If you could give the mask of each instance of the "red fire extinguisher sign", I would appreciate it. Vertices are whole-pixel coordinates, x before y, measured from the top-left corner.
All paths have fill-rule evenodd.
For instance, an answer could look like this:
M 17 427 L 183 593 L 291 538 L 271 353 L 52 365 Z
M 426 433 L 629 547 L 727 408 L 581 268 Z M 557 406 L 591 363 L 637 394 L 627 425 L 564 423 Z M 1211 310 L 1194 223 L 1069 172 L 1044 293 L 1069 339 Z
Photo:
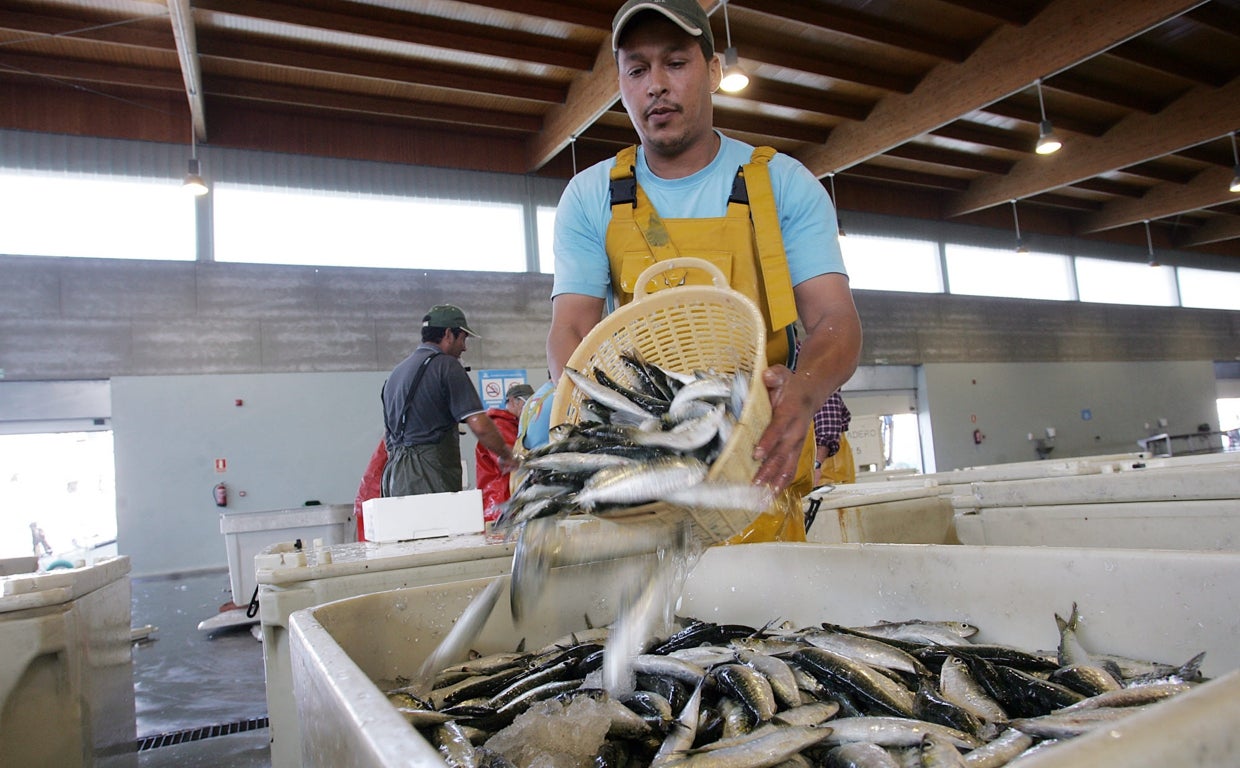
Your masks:
M 222 473 L 226 471 L 226 458 L 217 458 L 214 460 L 215 470 L 218 473 Z

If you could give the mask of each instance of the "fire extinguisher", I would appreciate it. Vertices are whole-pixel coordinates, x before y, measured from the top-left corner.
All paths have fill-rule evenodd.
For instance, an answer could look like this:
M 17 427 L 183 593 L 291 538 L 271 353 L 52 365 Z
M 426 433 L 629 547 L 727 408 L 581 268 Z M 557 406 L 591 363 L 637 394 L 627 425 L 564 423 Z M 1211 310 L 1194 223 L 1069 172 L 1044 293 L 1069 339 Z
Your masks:
M 224 482 L 219 482 L 213 489 L 214 501 L 218 507 L 226 507 L 228 502 L 227 497 L 227 488 Z

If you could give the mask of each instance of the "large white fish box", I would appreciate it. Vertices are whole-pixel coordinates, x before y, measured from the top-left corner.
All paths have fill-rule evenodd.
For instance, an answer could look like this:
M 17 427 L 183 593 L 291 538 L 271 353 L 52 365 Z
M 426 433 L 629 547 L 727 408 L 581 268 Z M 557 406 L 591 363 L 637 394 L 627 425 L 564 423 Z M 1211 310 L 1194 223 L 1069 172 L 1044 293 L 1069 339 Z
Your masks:
M 1185 462 L 1172 459 L 1154 459 L 1116 471 L 1082 476 L 971 484 L 968 494 L 958 493 L 952 497 L 957 535 L 963 543 L 984 544 L 1226 550 L 1240 550 L 1240 462 L 1238 453 L 1227 458 Z
M 482 497 L 480 489 L 462 491 L 371 499 L 363 502 L 363 526 L 367 541 L 392 542 L 483 532 L 484 528 Z
M 515 545 L 488 541 L 484 535 L 476 534 L 390 544 L 363 542 L 342 544 L 296 553 L 288 543 L 276 544 L 255 559 L 265 672 L 272 768 L 293 768 L 301 765 L 301 738 L 294 697 L 287 622 L 292 612 L 336 600 L 405 587 L 423 586 L 496 576 L 510 572 Z
M 1084 619 L 1078 638 L 1091 651 L 1179 663 L 1204 650 L 1203 673 L 1210 677 L 1226 676 L 1097 733 L 1060 745 L 1029 766 L 1091 768 L 1240 764 L 1240 744 L 1234 724 L 1240 721 L 1240 612 L 1240 555 L 1234 553 L 887 544 L 832 545 L 772 543 L 709 548 L 683 588 L 676 614 L 711 621 L 759 626 L 778 618 L 803 627 L 825 621 L 853 625 L 912 618 L 964 620 L 981 627 L 975 641 L 1013 644 L 1024 649 L 1054 649 L 1059 641 L 1054 613 L 1064 614 L 1076 601 Z M 306 764 L 328 766 L 444 765 L 441 757 L 398 713 L 375 682 L 413 674 L 487 580 L 405 589 L 343 600 L 294 613 L 290 620 L 293 673 Z M 580 569 L 550 579 L 547 592 L 519 629 L 514 627 L 506 599 L 501 599 L 474 647 L 483 654 L 513 649 L 522 636 L 532 648 L 583 627 L 583 612 L 596 624 L 611 620 L 616 609 L 608 572 Z
M 352 516 L 354 507 L 350 504 L 315 505 L 279 510 L 247 512 L 225 512 L 220 514 L 220 529 L 225 538 L 233 603 L 244 606 L 250 602 L 257 586 L 254 573 L 254 558 L 270 546 L 284 542 L 302 541 L 305 548 L 309 548 L 316 538 L 329 545 L 356 541 L 356 532 Z
M 812 522 L 807 531 L 807 541 L 826 544 L 849 543 L 903 543 L 942 544 L 957 543 L 953 528 L 953 507 L 947 495 L 950 489 L 939 486 L 932 480 L 910 478 L 902 481 L 838 485 L 820 496 Z
M 972 483 L 1076 476 L 1118 471 L 1144 462 L 1150 458 L 1148 453 L 1124 453 L 1103 455 L 1019 462 L 1012 462 L 963 468 L 927 474 L 922 477 L 935 481 L 939 486 L 964 488 Z
M 136 766 L 136 719 L 130 635 L 131 618 L 130 558 L 117 556 L 78 568 L 5 576 L 0 581 L 0 722 L 0 762 L 7 766 Z

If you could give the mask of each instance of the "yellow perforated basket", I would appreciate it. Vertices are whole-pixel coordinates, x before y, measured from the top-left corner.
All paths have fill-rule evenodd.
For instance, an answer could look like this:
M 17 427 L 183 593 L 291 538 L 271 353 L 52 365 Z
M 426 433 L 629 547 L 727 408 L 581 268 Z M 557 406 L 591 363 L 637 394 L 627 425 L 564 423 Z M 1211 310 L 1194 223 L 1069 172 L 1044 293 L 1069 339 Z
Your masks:
M 740 420 L 707 475 L 710 480 L 749 483 L 757 469 L 752 450 L 771 419 L 770 401 L 760 376 L 766 367 L 765 323 L 754 302 L 728 286 L 724 274 L 710 262 L 688 256 L 659 262 L 640 273 L 632 301 L 606 317 L 585 337 L 566 365 L 591 377 L 596 366 L 627 387 L 638 388 L 636 378 L 620 357 L 635 349 L 646 361 L 683 374 L 705 369 L 724 374 L 742 372 L 751 382 Z M 619 522 L 646 520 L 655 514 L 667 523 L 689 522 L 697 539 L 706 544 L 720 543 L 745 530 L 757 514 L 739 510 L 703 510 L 656 503 L 605 513 L 602 517 Z M 550 418 L 551 425 L 579 423 L 582 394 L 567 376 L 562 376 L 556 390 Z M 671 285 L 665 273 L 687 269 L 701 270 L 709 274 L 714 285 Z M 660 290 L 647 290 L 656 284 Z

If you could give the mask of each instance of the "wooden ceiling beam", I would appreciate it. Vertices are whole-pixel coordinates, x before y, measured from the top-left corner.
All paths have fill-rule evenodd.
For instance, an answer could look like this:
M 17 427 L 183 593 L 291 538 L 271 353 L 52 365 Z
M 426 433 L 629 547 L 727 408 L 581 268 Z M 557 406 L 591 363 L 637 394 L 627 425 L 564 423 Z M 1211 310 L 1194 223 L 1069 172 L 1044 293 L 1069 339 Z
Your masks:
M 831 129 L 797 121 L 716 108 L 714 112 L 714 125 L 721 130 L 742 132 L 779 139 L 807 143 L 818 143 L 823 142 Z
M 574 2 L 566 3 L 553 0 L 470 0 L 470 5 L 558 22 L 600 29 L 609 29 L 617 9 L 603 10 L 596 9 Z
M 1013 3 L 991 0 L 939 0 L 945 4 L 971 11 L 1016 26 L 1024 26 L 1032 20 L 1034 14 L 1019 7 Z
M 269 66 L 292 70 L 315 71 L 336 77 L 345 76 L 466 92 L 487 94 L 502 93 L 512 98 L 557 104 L 564 99 L 566 89 L 562 86 L 548 85 L 538 79 L 494 74 L 484 75 L 471 69 L 417 65 L 403 61 L 398 63 L 376 57 L 329 55 L 297 47 L 276 47 L 245 42 L 214 35 L 200 44 L 200 55 L 208 65 L 216 58 L 241 63 L 248 67 Z
M 1125 226 L 1147 220 L 1156 220 L 1229 203 L 1235 201 L 1236 195 L 1228 190 L 1228 185 L 1233 176 L 1232 169 L 1216 166 L 1202 172 L 1186 185 L 1164 184 L 1153 188 L 1140 198 L 1135 200 L 1120 199 L 1107 203 L 1100 212 L 1079 222 L 1078 234 L 1089 234 Z
M 570 142 L 586 128 L 591 125 L 619 99 L 617 66 L 609 38 L 600 47 L 593 67 L 576 77 L 569 86 L 567 96 L 562 104 L 553 105 L 547 113 L 542 130 L 527 143 L 525 167 L 531 172 L 536 171 L 568 146 Z
M 840 34 L 921 54 L 940 60 L 960 62 L 968 58 L 968 47 L 920 29 L 884 20 L 875 16 L 839 6 L 814 5 L 790 0 L 750 0 L 752 4 L 728 3 L 734 13 L 739 8 L 776 17 L 836 34 Z M 739 32 L 736 38 L 744 39 Z
M 875 88 L 892 93 L 911 93 L 916 86 L 916 78 L 901 74 L 890 73 L 859 64 L 854 60 L 829 56 L 819 50 L 811 55 L 798 53 L 787 48 L 764 47 L 747 42 L 743 49 L 742 61 L 750 59 L 774 66 Z
M 949 216 L 957 216 L 1016 199 L 1022 199 L 1118 169 L 1129 167 L 1151 158 L 1161 157 L 1226 134 L 1240 123 L 1240 76 L 1224 87 L 1215 89 L 1199 86 L 1156 115 L 1131 114 L 1100 138 L 1094 139 L 1083 137 L 1066 143 L 1061 150 L 1050 156 L 1034 156 L 1021 161 L 1005 176 L 980 179 L 973 183 L 968 191 L 949 202 L 946 208 Z
M 1183 79 L 1191 83 L 1219 87 L 1225 84 L 1230 78 L 1229 74 L 1209 67 L 1200 62 L 1187 60 L 1181 57 L 1170 55 L 1163 49 L 1136 38 L 1110 50 L 1107 55 L 1144 67 L 1155 72 L 1169 74 Z
M 863 120 L 872 108 L 872 103 L 839 98 L 826 91 L 788 84 L 751 76 L 749 85 L 740 94 L 732 95 L 716 92 L 715 97 L 716 104 L 725 99 L 734 99 L 754 103 L 758 103 L 851 120 Z
M 197 35 L 189 0 L 168 0 L 171 26 L 181 69 L 194 138 L 199 142 L 206 142 L 208 138 L 205 108 L 202 86 L 202 70 L 197 48 Z
M 577 138 L 581 140 L 587 139 L 595 141 L 619 145 L 629 145 L 637 142 L 637 135 L 633 129 L 595 123 Z
M 1185 235 L 1176 239 L 1176 247 L 1188 248 L 1231 240 L 1240 239 L 1240 216 L 1220 216 L 1213 217 L 1204 224 L 1190 231 Z
M 233 14 L 289 25 L 289 29 L 312 28 L 342 34 L 363 36 L 413 45 L 457 51 L 469 51 L 478 54 L 581 71 L 592 65 L 590 53 L 568 47 L 558 39 L 511 30 L 497 31 L 481 25 L 450 23 L 425 14 L 388 10 L 357 3 L 348 4 L 348 13 L 320 10 L 300 4 L 289 4 L 267 0 L 193 0 L 200 11 Z M 188 4 L 189 0 L 176 0 Z
M 1148 188 L 1100 177 L 1090 178 L 1071 185 L 1077 189 L 1096 192 L 1108 195 L 1127 198 L 1140 198 L 1147 192 Z
M 888 152 L 886 156 L 990 174 L 1005 174 L 1015 163 L 1003 158 L 988 157 L 984 155 L 911 142 L 895 148 Z
M 1145 161 L 1136 164 L 1115 169 L 1115 172 L 1153 180 L 1160 182 L 1166 182 L 1178 184 L 1188 184 L 1192 179 L 1194 174 L 1179 167 L 1174 167 L 1154 161 Z
M 1213 2 L 1193 10 L 1189 15 L 1192 20 L 1230 36 L 1240 38 L 1240 11 L 1217 2 Z
M 1040 123 L 1041 118 L 1035 95 L 1033 99 L 1008 98 L 981 108 L 982 112 L 1025 122 L 1035 127 Z M 1056 129 L 1089 136 L 1101 136 L 1113 126 L 1110 122 L 1104 123 L 1097 120 L 1088 120 L 1072 115 L 1055 114 L 1050 117 Z
M 1152 114 L 1166 106 L 1166 102 L 1151 95 L 1142 95 L 1129 90 L 1125 90 L 1070 73 L 1062 73 L 1042 82 L 1044 91 L 1052 89 L 1087 98 L 1106 104 L 1111 104 L 1131 110 Z M 1054 109 L 1048 107 L 1048 117 L 1054 121 Z
M 817 177 L 844 170 L 956 119 L 960 115 L 985 107 L 1025 88 L 1035 80 L 1062 71 L 1201 4 L 1201 0 L 1150 0 L 1135 5 L 1127 0 L 1099 0 L 1084 5 L 1075 0 L 1053 0 L 1024 27 L 1002 27 L 983 42 L 963 64 L 943 63 L 932 69 L 909 95 L 894 93 L 882 98 L 865 121 L 843 125 L 833 132 L 826 143 L 801 154 L 800 158 Z
M 163 14 L 133 18 L 126 23 L 111 23 L 112 19 L 93 14 L 89 16 L 62 16 L 38 15 L 0 9 L 0 30 L 13 35 L 14 39 L 5 41 L 4 47 L 15 48 L 23 38 L 29 38 L 31 42 L 38 42 L 48 38 L 88 41 L 162 50 L 173 49 L 173 43 L 166 30 L 158 31 L 140 26 L 145 22 L 162 22 Z
M 0 68 L 19 75 L 33 76 L 55 81 L 70 87 L 77 83 L 105 84 L 156 90 L 183 90 L 183 79 L 176 70 L 154 70 L 148 67 L 128 66 L 105 64 L 95 61 L 75 60 L 11 53 L 0 47 Z
M 454 124 L 465 132 L 471 125 L 533 134 L 542 127 L 541 117 L 531 115 L 391 97 L 384 97 L 283 85 L 228 78 L 212 78 L 210 92 L 213 97 L 226 98 L 369 115 L 374 116 Z
M 930 131 L 932 135 L 983 146 L 1012 151 L 1029 152 L 1033 144 L 1028 136 L 973 123 L 963 120 L 958 120 Z
M 848 176 L 896 183 L 939 190 L 955 191 L 967 189 L 969 183 L 967 179 L 939 176 L 932 174 L 880 166 L 870 163 L 866 163 L 849 169 Z
M 1095 212 L 1102 208 L 1103 203 L 1095 200 L 1082 198 L 1064 194 L 1054 193 L 1045 193 L 1029 200 L 1022 200 L 1021 203 L 1030 202 L 1050 207 L 1054 207 L 1077 211 Z

